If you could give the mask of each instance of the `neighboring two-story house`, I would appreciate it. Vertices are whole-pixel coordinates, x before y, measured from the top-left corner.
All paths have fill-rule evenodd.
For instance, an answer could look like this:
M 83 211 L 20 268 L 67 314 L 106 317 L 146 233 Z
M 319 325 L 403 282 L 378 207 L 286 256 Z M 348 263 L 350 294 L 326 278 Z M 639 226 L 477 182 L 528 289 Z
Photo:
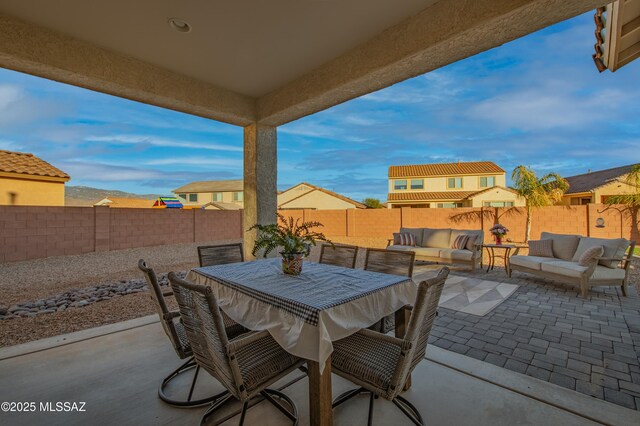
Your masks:
M 569 185 L 569 189 L 565 193 L 561 202 L 564 205 L 583 205 L 593 203 L 605 203 L 608 197 L 615 195 L 622 195 L 635 193 L 636 188 L 626 183 L 626 179 L 634 164 L 572 176 L 565 178 Z
M 65 183 L 71 179 L 68 174 L 30 153 L 26 153 L 0 150 L 0 205 L 65 206 Z
M 244 204 L 243 199 L 243 180 L 219 180 L 215 181 L 200 181 L 192 182 L 173 190 L 176 195 L 185 206 L 204 206 L 208 204 L 220 209 L 227 210 L 242 208 Z
M 524 206 L 524 201 L 517 196 L 516 192 L 506 187 L 505 171 L 494 163 L 489 161 L 480 162 L 465 162 L 394 166 L 389 166 L 388 179 L 389 190 L 387 204 L 389 208 L 411 207 L 416 208 L 492 207 L 503 207 Z

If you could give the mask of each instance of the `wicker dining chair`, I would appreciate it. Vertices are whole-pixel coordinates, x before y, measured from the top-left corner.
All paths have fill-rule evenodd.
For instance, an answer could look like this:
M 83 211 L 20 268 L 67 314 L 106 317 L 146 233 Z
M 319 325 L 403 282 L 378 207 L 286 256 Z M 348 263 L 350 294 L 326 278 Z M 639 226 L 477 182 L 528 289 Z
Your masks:
M 412 277 L 415 260 L 415 253 L 412 251 L 400 251 L 384 249 L 377 249 L 369 248 L 366 253 L 364 269 L 370 271 L 403 276 Z M 387 333 L 395 328 L 395 315 L 393 314 L 384 318 L 371 328 L 375 330 Z
M 205 246 L 201 246 L 197 247 L 200 267 L 210 266 L 224 264 L 240 262 L 244 261 L 243 247 L 242 243 L 236 243 L 232 244 L 215 245 Z
M 192 399 L 200 368 L 196 363 L 190 346 L 178 311 L 170 311 L 165 300 L 166 296 L 172 295 L 171 292 L 163 291 L 158 281 L 154 270 L 146 264 L 144 260 L 140 259 L 137 266 L 144 274 L 148 284 L 150 294 L 164 330 L 170 341 L 176 353 L 180 359 L 187 359 L 187 361 L 161 381 L 158 391 L 158 396 L 164 401 L 172 405 L 180 407 L 193 407 L 207 404 L 222 397 L 224 393 L 197 400 Z M 165 392 L 170 382 L 182 374 L 195 368 L 195 370 L 191 385 L 186 400 L 170 398 Z M 225 322 L 227 336 L 234 337 L 247 331 L 246 329 L 232 320 L 225 314 Z
M 436 316 L 436 311 L 445 281 L 449 273 L 449 268 L 443 267 L 436 277 L 419 283 L 416 299 L 404 338 L 398 338 L 368 329 L 364 329 L 346 338 L 333 342 L 334 350 L 332 354 L 332 371 L 362 387 L 345 392 L 333 401 L 333 408 L 361 393 L 370 393 L 368 423 L 372 424 L 374 398 L 379 396 L 391 401 L 416 425 L 424 425 L 420 412 L 412 404 L 400 395 L 412 371 L 425 356 L 428 338 Z
M 358 247 L 350 245 L 334 245 L 325 243 L 321 245 L 321 250 L 319 263 L 350 268 L 355 268 L 358 251 Z
M 227 338 L 220 309 L 211 287 L 195 284 L 180 278 L 175 273 L 169 272 L 169 280 L 179 307 L 187 337 L 194 353 L 196 363 L 220 382 L 230 393 L 212 404 L 202 417 L 201 424 L 205 424 L 208 418 L 229 401 L 236 399 L 242 401 L 242 410 L 240 416 L 240 425 L 243 424 L 249 402 L 254 397 L 260 395 L 270 402 L 296 425 L 298 421 L 297 408 L 294 402 L 284 393 L 267 387 L 304 364 L 303 360 L 288 353 L 272 338 L 268 331 L 250 332 L 232 339 Z M 286 402 L 287 407 L 280 402 Z

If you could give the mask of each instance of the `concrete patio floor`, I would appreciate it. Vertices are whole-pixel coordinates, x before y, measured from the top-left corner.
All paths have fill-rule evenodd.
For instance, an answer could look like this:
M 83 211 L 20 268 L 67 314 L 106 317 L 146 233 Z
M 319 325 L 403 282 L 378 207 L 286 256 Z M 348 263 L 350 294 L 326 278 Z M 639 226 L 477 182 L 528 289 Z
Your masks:
M 174 408 L 161 402 L 156 393 L 159 380 L 180 364 L 156 319 L 152 316 L 7 348 L 0 349 L 0 402 L 36 402 L 37 411 L 28 413 L 0 412 L 0 425 L 20 425 L 127 424 L 146 425 L 169 424 L 197 424 L 205 408 L 185 409 Z M 429 346 L 427 359 L 418 366 L 414 373 L 412 387 L 404 396 L 417 406 L 429 425 L 499 425 L 556 424 L 569 425 L 610 424 L 629 425 L 640 424 L 640 413 L 434 346 Z M 283 390 L 294 399 L 301 414 L 300 425 L 308 425 L 307 378 L 296 371 L 273 387 L 287 385 Z M 347 403 L 335 410 L 335 425 L 366 424 L 367 398 L 363 397 Z M 262 403 L 249 410 L 246 424 L 275 425 L 288 424 L 285 418 L 269 404 Z M 376 404 L 374 425 L 399 425 L 410 424 L 391 403 L 379 400 Z M 40 412 L 40 402 L 86 402 L 85 412 Z M 204 374 L 198 393 L 221 390 L 220 386 Z M 353 385 L 334 375 L 334 396 Z M 234 414 L 240 405 L 234 405 L 221 415 Z M 238 416 L 230 418 L 225 424 L 237 424 Z

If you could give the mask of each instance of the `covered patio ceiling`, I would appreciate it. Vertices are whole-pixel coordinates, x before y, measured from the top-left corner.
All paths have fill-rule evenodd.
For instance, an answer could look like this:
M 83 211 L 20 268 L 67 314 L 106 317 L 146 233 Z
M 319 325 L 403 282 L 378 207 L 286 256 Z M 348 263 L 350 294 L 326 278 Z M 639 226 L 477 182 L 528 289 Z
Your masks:
M 0 66 L 122 97 L 242 126 L 256 123 L 277 126 L 478 53 L 605 4 L 606 0 L 341 0 L 283 0 L 203 1 L 112 0 L 107 2 L 28 0 L 22 1 L 0 0 Z M 169 18 L 177 18 L 190 25 L 190 32 L 182 32 L 168 24 Z

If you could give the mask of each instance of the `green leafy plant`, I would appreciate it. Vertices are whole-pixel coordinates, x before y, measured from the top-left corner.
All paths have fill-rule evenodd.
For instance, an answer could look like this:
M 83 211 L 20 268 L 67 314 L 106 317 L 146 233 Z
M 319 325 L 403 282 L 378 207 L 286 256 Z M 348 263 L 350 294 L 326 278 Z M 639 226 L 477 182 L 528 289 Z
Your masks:
M 313 231 L 312 228 L 323 227 L 321 223 L 316 221 L 300 222 L 300 218 L 294 221 L 293 217 L 286 218 L 282 215 L 278 213 L 278 220 L 276 224 L 261 225 L 259 224 L 253 225 L 249 230 L 257 229 L 257 235 L 254 247 L 251 253 L 255 256 L 258 251 L 264 248 L 263 257 L 266 257 L 270 252 L 279 247 L 282 247 L 282 254 L 301 254 L 308 256 L 312 246 L 316 246 L 316 241 L 322 241 L 330 243 L 333 247 L 333 243 L 325 237 L 323 233 Z
M 526 222 L 525 241 L 530 241 L 532 209 L 538 207 L 553 205 L 561 200 L 563 195 L 569 187 L 568 182 L 557 173 L 550 173 L 538 178 L 533 170 L 525 166 L 521 165 L 514 169 L 512 174 L 513 188 L 519 196 L 525 199 L 526 203 Z

